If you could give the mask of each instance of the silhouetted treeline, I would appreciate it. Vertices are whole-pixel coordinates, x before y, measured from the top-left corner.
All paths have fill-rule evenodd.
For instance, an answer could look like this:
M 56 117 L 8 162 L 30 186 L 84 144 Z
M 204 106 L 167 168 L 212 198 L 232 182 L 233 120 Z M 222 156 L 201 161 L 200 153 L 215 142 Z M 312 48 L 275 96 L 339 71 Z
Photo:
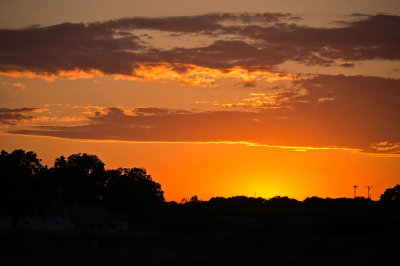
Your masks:
M 311 197 L 303 201 L 279 196 L 269 199 L 240 196 L 226 198 L 214 197 L 207 201 L 200 200 L 196 195 L 180 203 L 165 202 L 160 184 L 154 182 L 144 168 L 123 168 L 106 170 L 102 161 L 96 156 L 83 153 L 57 158 L 53 167 L 43 166 L 34 152 L 16 150 L 10 153 L 2 151 L 0 155 L 0 223 L 13 219 L 14 229 L 0 228 L 0 265 L 185 265 L 189 263 L 195 265 L 349 265 L 394 265 L 399 261 L 400 211 L 400 185 L 387 189 L 382 195 L 380 201 L 374 201 L 360 197 L 355 199 L 343 198 L 336 199 Z M 38 230 L 34 223 L 39 216 L 43 217 L 43 225 L 49 227 Z M 68 215 L 51 215 L 51 209 L 68 210 Z M 118 221 L 128 222 L 128 227 L 120 231 Z M 67 227 L 69 220 L 73 227 Z M 32 226 L 24 224 L 32 221 Z
M 309 197 L 302 201 L 300 201 L 284 196 L 285 197 L 277 196 L 269 199 L 241 196 L 237 196 L 228 198 L 220 197 L 214 197 L 207 201 L 200 201 L 202 200 L 184 202 L 182 207 L 193 208 L 214 208 L 227 209 L 225 208 L 234 209 L 257 208 L 286 209 L 324 209 L 328 210 L 341 209 L 364 209 L 374 207 L 393 207 L 400 206 L 400 200 L 381 200 L 377 202 L 362 197 L 358 197 L 354 199 L 350 198 L 329 198 Z M 178 203 L 168 203 L 169 207 L 178 206 Z
M 142 168 L 122 168 L 106 170 L 103 163 L 97 156 L 84 153 L 74 154 L 67 157 L 61 156 L 56 159 L 53 167 L 43 166 L 35 153 L 31 151 L 15 150 L 10 153 L 3 150 L 0 155 L 0 174 L 1 178 L 0 195 L 0 214 L 10 215 L 16 220 L 33 215 L 46 217 L 46 210 L 57 204 L 63 206 L 106 206 L 111 213 L 122 214 L 130 216 L 135 213 L 161 209 L 197 209 L 201 208 L 220 209 L 249 209 L 254 208 L 291 209 L 365 209 L 375 207 L 400 207 L 400 185 L 388 189 L 383 193 L 379 202 L 375 202 L 361 197 L 355 199 L 341 198 L 336 199 L 312 197 L 308 198 L 303 201 L 279 196 L 269 199 L 240 196 L 227 198 L 219 197 L 214 197 L 207 201 L 200 201 L 197 196 L 193 196 L 190 200 L 179 204 L 175 202 L 165 202 L 161 185 L 152 180 L 151 176 Z
M 141 210 L 150 210 L 161 207 L 164 202 L 163 192 L 160 184 L 154 182 L 144 168 L 122 168 L 110 170 L 106 170 L 103 163 L 96 155 L 82 154 L 74 154 L 67 157 L 62 156 L 56 159 L 53 167 L 49 168 L 42 165 L 40 160 L 34 152 L 26 152 L 22 150 L 15 150 L 10 153 L 3 150 L 0 155 L 0 214 L 11 215 L 15 221 L 26 216 L 46 216 L 46 210 L 55 207 L 54 205 L 69 206 L 107 206 L 111 212 L 126 214 Z

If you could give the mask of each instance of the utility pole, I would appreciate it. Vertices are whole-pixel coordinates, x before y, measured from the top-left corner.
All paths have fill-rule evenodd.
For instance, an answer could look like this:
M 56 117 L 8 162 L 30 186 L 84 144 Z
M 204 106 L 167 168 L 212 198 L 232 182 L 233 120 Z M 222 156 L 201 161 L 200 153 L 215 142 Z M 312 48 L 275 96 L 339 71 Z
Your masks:
M 358 187 L 358 185 L 354 185 L 353 188 L 354 186 L 354 198 L 356 198 L 356 191 Z
M 368 191 L 368 199 L 372 199 L 370 197 L 370 191 L 373 186 L 366 186 L 366 187 Z

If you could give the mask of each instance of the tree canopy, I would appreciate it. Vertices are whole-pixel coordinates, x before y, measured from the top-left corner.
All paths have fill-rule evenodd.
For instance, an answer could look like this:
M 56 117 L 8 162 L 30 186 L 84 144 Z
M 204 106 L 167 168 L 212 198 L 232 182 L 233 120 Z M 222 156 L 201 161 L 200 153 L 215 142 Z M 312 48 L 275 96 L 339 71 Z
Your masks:
M 54 166 L 49 168 L 43 166 L 35 153 L 31 151 L 16 150 L 10 153 L 3 150 L 0 154 L 0 213 L 10 214 L 16 219 L 29 215 L 44 213 L 44 209 L 49 207 L 54 202 L 60 202 L 65 206 L 77 205 L 88 206 L 101 205 L 109 207 L 109 209 L 124 213 L 158 208 L 164 201 L 163 191 L 160 184 L 154 181 L 144 168 L 120 168 L 112 170 L 106 170 L 103 162 L 95 155 L 83 153 L 73 154 L 67 157 L 61 156 L 55 160 Z
M 114 210 L 119 212 L 136 210 L 151 209 L 161 204 L 164 200 L 163 192 L 160 184 L 153 181 L 144 168 L 121 168 L 108 171 L 109 178 L 105 187 L 104 202 Z
M 53 169 L 55 178 L 56 178 L 65 204 L 70 205 L 94 205 L 102 196 L 107 178 L 104 164 L 97 156 L 84 153 L 79 153 L 77 154 L 73 154 L 66 158 L 63 155 L 55 160 L 55 164 Z
M 391 188 L 386 189 L 384 193 L 380 196 L 380 200 L 383 201 L 400 201 L 400 186 L 399 184 Z
M 1 184 L 0 189 L 0 205 L 2 211 L 10 213 L 16 217 L 27 215 L 31 212 L 32 206 L 37 203 L 38 196 L 37 185 L 36 185 L 41 174 L 45 168 L 44 168 L 34 152 L 26 152 L 22 150 L 15 150 L 10 153 L 2 150 L 0 154 L 0 180 Z

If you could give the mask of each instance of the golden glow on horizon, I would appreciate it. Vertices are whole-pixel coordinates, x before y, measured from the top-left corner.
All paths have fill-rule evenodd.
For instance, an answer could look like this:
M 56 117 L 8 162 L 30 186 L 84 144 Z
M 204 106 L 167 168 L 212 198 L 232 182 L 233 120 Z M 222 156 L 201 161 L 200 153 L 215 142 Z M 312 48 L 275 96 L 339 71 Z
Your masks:
M 184 197 L 189 198 L 196 194 L 201 199 L 207 200 L 211 197 L 220 196 L 228 197 L 238 195 L 269 197 L 286 195 L 301 200 L 309 196 L 332 197 L 352 197 L 354 184 L 374 186 L 373 199 L 378 199 L 380 194 L 387 188 L 396 185 L 400 174 L 399 163 L 399 157 L 381 157 L 340 149 L 311 149 L 306 152 L 297 152 L 292 149 L 262 146 L 252 146 L 227 143 L 201 143 L 139 143 L 115 141 L 86 141 L 44 137 L 21 136 L 11 135 L 0 135 L 0 140 L 3 149 L 9 151 L 18 148 L 36 151 L 39 157 L 44 159 L 44 164 L 52 166 L 55 158 L 63 155 L 67 156 L 74 153 L 84 152 L 98 155 L 108 169 L 120 167 L 144 167 L 162 187 L 168 200 L 180 201 Z M 361 189 L 359 196 L 363 196 Z

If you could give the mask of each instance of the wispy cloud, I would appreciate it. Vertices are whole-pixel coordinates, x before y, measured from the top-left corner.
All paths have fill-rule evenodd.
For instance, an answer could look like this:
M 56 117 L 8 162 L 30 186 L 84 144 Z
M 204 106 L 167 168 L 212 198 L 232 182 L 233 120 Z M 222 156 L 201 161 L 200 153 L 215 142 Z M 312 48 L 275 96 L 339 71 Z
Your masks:
M 391 153 L 400 154 L 400 142 L 396 143 L 392 143 L 387 141 L 382 141 L 384 142 L 375 143 L 371 144 L 369 151 L 372 153 Z
M 20 82 L 9 82 L 3 81 L 5 82 L 0 82 L 0 85 L 4 86 L 5 88 L 9 90 L 9 89 L 14 88 L 21 88 L 19 89 L 24 90 L 26 89 L 26 85 Z
M 26 120 L 30 120 L 35 117 L 29 115 L 24 114 L 28 112 L 33 112 L 39 109 L 37 108 L 28 107 L 24 107 L 22 108 L 0 108 L 0 124 L 7 125 L 14 125 L 19 122 L 22 121 Z

